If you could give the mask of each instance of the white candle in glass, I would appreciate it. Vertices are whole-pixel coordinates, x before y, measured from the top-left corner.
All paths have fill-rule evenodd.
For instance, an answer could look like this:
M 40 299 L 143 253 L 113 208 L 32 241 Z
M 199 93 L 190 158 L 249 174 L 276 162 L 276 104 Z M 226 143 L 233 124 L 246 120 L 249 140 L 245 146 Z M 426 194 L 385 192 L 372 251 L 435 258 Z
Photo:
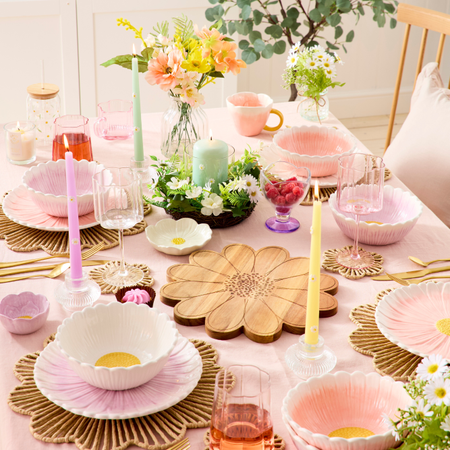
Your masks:
M 35 125 L 31 122 L 15 122 L 10 122 L 4 126 L 5 132 L 7 159 L 14 164 L 27 164 L 32 162 L 36 159 L 35 150 Z

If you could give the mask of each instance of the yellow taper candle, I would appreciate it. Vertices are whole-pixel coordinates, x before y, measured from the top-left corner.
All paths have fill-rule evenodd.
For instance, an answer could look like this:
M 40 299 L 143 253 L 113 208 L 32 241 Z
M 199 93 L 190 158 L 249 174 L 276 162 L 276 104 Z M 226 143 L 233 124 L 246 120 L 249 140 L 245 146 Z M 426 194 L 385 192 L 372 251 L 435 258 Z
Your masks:
M 319 313 L 320 291 L 321 246 L 321 202 L 319 199 L 319 192 L 318 185 L 316 180 L 314 192 L 313 213 L 313 218 L 311 230 L 311 244 L 308 288 L 306 316 L 305 337 L 305 344 L 314 345 L 318 344 L 319 328 Z

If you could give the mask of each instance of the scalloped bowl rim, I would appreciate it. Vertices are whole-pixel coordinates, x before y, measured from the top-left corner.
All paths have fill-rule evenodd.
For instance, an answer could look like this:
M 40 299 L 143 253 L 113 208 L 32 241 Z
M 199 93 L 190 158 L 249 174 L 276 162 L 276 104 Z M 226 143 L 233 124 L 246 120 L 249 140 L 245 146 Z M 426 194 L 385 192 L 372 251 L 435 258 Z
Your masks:
M 41 163 L 28 169 L 22 176 L 22 184 L 30 191 L 36 194 L 41 195 L 47 198 L 63 199 L 68 197 L 63 194 L 59 195 L 50 193 L 46 193 L 35 189 L 28 185 L 26 179 L 32 174 L 38 170 L 40 166 L 61 165 L 63 164 L 58 161 L 66 161 L 62 159 L 55 161 L 51 160 L 44 163 Z M 80 160 L 82 161 L 74 160 L 74 164 L 81 163 L 83 161 L 87 161 L 87 166 L 95 164 L 97 168 L 98 167 L 103 167 L 103 171 L 105 168 L 104 164 L 94 161 Z M 77 194 L 77 198 L 80 199 L 86 198 L 89 196 L 93 196 L 93 192 L 89 192 L 82 194 Z
M 370 442 L 380 438 L 388 438 L 392 436 L 392 432 L 389 430 L 382 434 L 377 434 L 367 437 L 358 437 L 349 439 L 337 437 L 330 437 L 326 435 L 318 433 L 314 433 L 307 429 L 302 427 L 293 420 L 287 409 L 287 404 L 288 402 L 301 385 L 308 384 L 313 380 L 333 377 L 334 378 L 338 376 L 347 375 L 349 378 L 362 376 L 367 378 L 382 379 L 390 380 L 391 383 L 403 386 L 402 382 L 393 380 L 390 376 L 382 376 L 375 372 L 365 374 L 360 371 L 355 371 L 351 373 L 343 371 L 339 371 L 332 374 L 327 373 L 318 377 L 313 377 L 305 381 L 299 383 L 294 388 L 289 391 L 283 400 L 282 409 L 282 415 L 284 415 L 296 433 L 296 427 L 306 434 L 314 438 L 325 439 L 329 440 L 331 444 L 336 443 L 344 444 L 347 443 L 351 444 L 366 443 L 370 443 Z M 308 442 L 309 446 L 314 444 Z
M 107 304 L 98 304 L 93 307 L 89 307 L 85 308 L 81 311 L 74 312 L 70 317 L 66 318 L 58 328 L 55 340 L 59 349 L 66 358 L 77 363 L 82 367 L 88 367 L 96 372 L 119 373 L 123 372 L 125 374 L 137 368 L 141 368 L 157 363 L 162 359 L 168 357 L 175 347 L 179 333 L 175 324 L 166 313 L 161 313 L 157 308 L 150 308 L 145 304 L 138 305 L 131 302 L 123 303 L 114 302 Z M 143 364 L 137 364 L 127 367 L 116 367 L 110 368 L 102 366 L 95 366 L 89 363 L 83 362 L 72 356 L 71 356 L 63 349 L 59 339 L 60 333 L 65 324 L 73 322 L 75 318 L 81 315 L 86 311 L 98 308 L 100 310 L 108 307 L 112 308 L 135 307 L 140 308 L 144 311 L 154 312 L 161 316 L 165 317 L 170 327 L 175 330 L 172 343 L 165 352 L 156 359 L 152 359 Z
M 18 294 L 9 294 L 1 299 L 0 301 L 0 305 L 6 299 L 13 297 L 18 297 L 22 295 L 23 294 L 30 294 L 35 297 L 41 297 L 45 300 L 44 303 L 44 310 L 36 315 L 31 318 L 33 319 L 17 318 L 13 318 L 9 316 L 5 315 L 0 312 L 0 316 L 14 322 L 16 321 L 19 323 L 23 321 L 24 322 L 28 322 L 48 313 L 50 307 L 50 303 L 46 296 L 42 294 L 36 294 L 30 291 L 25 291 Z
M 352 135 L 341 130 L 330 127 L 321 126 L 313 125 L 303 125 L 299 127 L 295 126 L 288 129 L 285 129 L 277 133 L 274 137 L 272 144 L 278 149 L 291 155 L 296 155 L 302 158 L 309 159 L 312 161 L 316 160 L 329 160 L 336 159 L 342 156 L 350 155 L 357 150 L 357 143 L 356 139 Z M 280 146 L 277 142 L 277 138 L 285 134 L 289 134 L 296 130 L 309 131 L 312 129 L 317 130 L 326 129 L 334 134 L 339 134 L 350 141 L 352 145 L 352 148 L 342 153 L 337 153 L 329 155 L 311 155 L 301 154 L 287 150 Z
M 367 223 L 363 221 L 360 222 L 360 228 L 376 229 L 381 228 L 381 229 L 390 227 L 393 228 L 398 228 L 411 223 L 418 219 L 422 215 L 423 211 L 423 204 L 417 196 L 408 191 L 404 190 L 400 188 L 395 188 L 389 185 L 384 185 L 384 191 L 386 190 L 394 192 L 394 191 L 399 190 L 403 192 L 403 195 L 407 194 L 411 198 L 413 199 L 418 207 L 418 213 L 411 218 L 400 222 L 379 224 L 375 223 Z M 335 215 L 345 222 L 351 223 L 356 225 L 355 219 L 347 217 L 338 210 L 335 206 L 337 195 L 335 191 L 329 198 L 329 204 L 330 208 Z
M 399 347 L 404 349 L 418 356 L 423 357 L 427 357 L 431 355 L 429 354 L 423 353 L 403 343 L 395 338 L 380 324 L 378 319 L 379 315 L 379 308 L 382 303 L 387 297 L 396 293 L 401 292 L 405 290 L 415 290 L 424 288 L 426 291 L 428 288 L 428 286 L 434 286 L 429 289 L 437 289 L 436 285 L 440 288 L 446 284 L 450 283 L 438 282 L 433 283 L 425 283 L 422 287 L 420 284 L 416 285 L 414 284 L 407 286 L 402 286 L 390 292 L 380 301 L 376 307 L 375 314 L 375 319 L 377 326 L 382 334 L 390 341 Z
M 212 238 L 212 230 L 209 225 L 205 223 L 201 224 L 197 223 L 195 220 L 190 218 L 182 218 L 177 220 L 173 219 L 167 219 L 162 219 L 153 225 L 148 225 L 145 230 L 147 238 L 151 244 L 158 248 L 165 249 L 173 249 L 181 251 L 186 251 L 191 250 L 202 247 L 208 243 Z M 183 247 L 172 245 L 174 246 L 169 246 L 158 244 L 152 240 L 147 231 L 150 228 L 156 229 L 158 224 L 164 221 L 172 221 L 177 222 L 181 220 L 187 220 L 196 222 L 197 224 L 197 228 L 202 227 L 202 229 L 209 229 L 209 235 L 203 243 L 190 246 L 191 247 Z

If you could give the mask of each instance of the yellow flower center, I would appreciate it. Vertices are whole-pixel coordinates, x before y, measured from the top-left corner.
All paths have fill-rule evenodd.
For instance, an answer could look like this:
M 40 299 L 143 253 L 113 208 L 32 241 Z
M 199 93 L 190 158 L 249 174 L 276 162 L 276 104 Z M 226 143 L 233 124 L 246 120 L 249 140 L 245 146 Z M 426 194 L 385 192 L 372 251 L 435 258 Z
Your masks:
M 436 326 L 437 330 L 443 334 L 450 336 L 450 318 L 445 318 L 436 322 Z
M 349 439 L 359 437 L 367 437 L 372 436 L 375 434 L 373 432 L 367 429 L 358 427 L 346 427 L 335 430 L 328 435 L 330 437 L 340 437 L 345 439 Z
M 250 181 L 246 181 L 246 185 L 250 187 L 251 186 L 251 182 Z
M 17 317 L 19 318 L 26 319 L 32 319 L 32 316 L 26 315 L 22 316 Z
M 167 67 L 165 71 L 167 74 L 171 74 L 172 72 L 172 68 L 168 67 Z
M 253 191 L 249 194 L 254 197 L 257 195 L 257 192 L 255 191 Z
M 438 364 L 432 364 L 427 368 L 427 372 L 431 374 L 437 373 L 435 372 L 437 371 L 439 367 Z
M 441 399 L 445 397 L 447 393 L 445 389 L 441 387 L 435 389 L 435 395 L 439 398 Z
M 176 245 L 180 245 L 186 242 L 185 239 L 178 237 L 177 237 L 173 239 L 172 240 L 171 242 Z
M 330 67 L 330 64 L 328 62 L 325 62 L 323 63 L 324 67 L 328 67 L 326 68 Z
M 131 354 L 123 352 L 112 352 L 114 353 L 109 353 L 99 358 L 95 364 L 95 366 L 100 366 L 112 368 L 113 367 L 129 367 L 134 365 L 141 364 L 140 360 L 135 356 Z

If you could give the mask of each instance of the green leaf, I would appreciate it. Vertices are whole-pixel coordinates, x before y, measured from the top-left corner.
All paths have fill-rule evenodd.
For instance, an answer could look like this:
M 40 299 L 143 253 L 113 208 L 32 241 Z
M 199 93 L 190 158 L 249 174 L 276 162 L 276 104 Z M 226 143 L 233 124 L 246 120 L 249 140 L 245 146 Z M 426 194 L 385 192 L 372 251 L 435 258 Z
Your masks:
M 319 9 L 315 8 L 316 9 L 311 10 L 309 14 L 309 17 L 315 22 L 320 22 L 322 17 L 321 13 L 320 13 Z
M 351 11 L 352 7 L 350 0 L 336 0 L 336 5 L 339 10 L 344 13 L 347 13 Z
M 236 3 L 239 8 L 243 9 L 245 5 L 246 6 L 250 6 L 251 2 L 251 0 L 237 0 L 237 2 Z
M 224 12 L 224 11 L 223 7 L 219 4 L 212 8 L 208 8 L 205 13 L 205 16 L 208 21 L 213 22 L 217 21 L 218 20 L 223 16 Z
M 397 24 L 397 20 L 395 18 L 391 18 L 390 21 L 390 28 L 393 29 L 395 28 Z
M 346 36 L 346 42 L 352 42 L 354 38 L 355 33 L 354 32 L 352 29 Z
M 242 9 L 240 16 L 243 20 L 247 20 L 250 16 L 252 12 L 251 6 L 249 5 L 245 5 Z
M 327 47 L 333 50 L 337 50 L 340 48 L 338 47 L 337 46 L 333 44 L 328 41 L 326 41 Z
M 287 17 L 280 23 L 281 27 L 290 29 L 295 22 L 296 22 L 294 18 Z
M 253 48 L 251 48 L 244 50 L 242 53 L 242 59 L 249 65 L 253 63 L 257 60 L 257 56 L 256 53 Z
M 231 21 L 228 24 L 228 31 L 229 35 L 233 35 L 235 33 L 236 29 L 236 27 L 235 22 Z
M 327 23 L 328 23 L 333 27 L 337 26 L 341 21 L 341 17 L 340 14 L 336 13 L 332 15 L 327 17 L 326 19 Z
M 384 3 L 384 7 L 385 9 L 388 13 L 392 14 L 394 13 L 396 9 L 394 5 L 389 3 Z
M 267 44 L 261 54 L 263 58 L 268 59 L 270 59 L 272 56 L 274 52 L 273 49 L 273 45 L 271 44 Z
M 220 28 L 217 30 L 222 34 L 226 34 L 227 32 L 227 26 L 225 21 Z
M 294 7 L 291 7 L 291 8 L 287 10 L 287 16 L 293 18 L 293 19 L 297 19 L 300 13 L 298 9 Z
M 142 51 L 141 53 L 145 61 L 149 61 L 150 60 L 154 50 L 153 48 L 148 47 L 143 50 Z
M 265 30 L 265 32 L 275 39 L 277 39 L 281 37 L 283 33 L 283 32 L 282 28 L 278 25 L 274 25 L 267 27 Z
M 347 50 L 344 44 L 342 44 L 342 48 L 343 48 L 345 53 L 347 53 Z
M 280 54 L 280 55 L 284 53 L 286 49 L 286 43 L 284 40 L 280 40 L 275 43 L 273 47 L 273 50 L 275 54 Z
M 357 9 L 362 16 L 366 15 L 365 14 L 364 8 L 360 3 L 357 8 Z
M 242 50 L 244 50 L 248 48 L 250 44 L 249 43 L 247 40 L 241 40 L 239 43 L 239 48 Z
M 157 161 L 158 159 L 156 156 L 152 155 L 150 155 L 150 157 L 153 161 Z
M 245 36 L 246 35 L 247 35 L 252 31 L 251 28 L 247 22 L 243 21 L 241 22 L 235 22 L 236 26 L 236 29 L 238 33 Z
M 384 26 L 386 22 L 386 18 L 384 14 L 379 14 L 376 20 L 379 28 L 384 27 Z
M 262 21 L 263 17 L 264 19 L 264 14 L 260 11 L 255 9 L 254 11 L 253 9 L 253 15 L 254 23 L 255 25 L 259 25 Z
M 101 64 L 102 66 L 107 67 L 115 64 L 131 70 L 132 66 L 132 61 L 133 55 L 119 55 Z M 138 63 L 138 71 L 141 73 L 147 72 L 148 68 L 148 63 L 139 55 L 137 55 Z
M 213 4 L 219 3 L 219 0 L 209 0 L 210 3 Z
M 222 72 L 215 71 L 213 72 L 208 73 L 208 74 L 210 77 L 219 78 L 224 78 L 224 76 Z
M 339 39 L 342 35 L 343 34 L 343 30 L 341 26 L 337 25 L 339 26 L 336 26 L 335 31 L 335 37 L 334 35 L 335 40 Z
M 319 12 L 323 15 L 328 16 L 330 13 L 330 7 L 324 4 L 319 4 L 317 8 Z
M 262 52 L 265 48 L 265 44 L 262 39 L 256 39 L 255 42 L 253 42 L 254 47 L 256 52 Z
M 258 31 L 253 31 L 249 33 L 249 38 L 251 43 L 253 43 L 258 39 L 262 39 L 262 36 L 260 32 Z

